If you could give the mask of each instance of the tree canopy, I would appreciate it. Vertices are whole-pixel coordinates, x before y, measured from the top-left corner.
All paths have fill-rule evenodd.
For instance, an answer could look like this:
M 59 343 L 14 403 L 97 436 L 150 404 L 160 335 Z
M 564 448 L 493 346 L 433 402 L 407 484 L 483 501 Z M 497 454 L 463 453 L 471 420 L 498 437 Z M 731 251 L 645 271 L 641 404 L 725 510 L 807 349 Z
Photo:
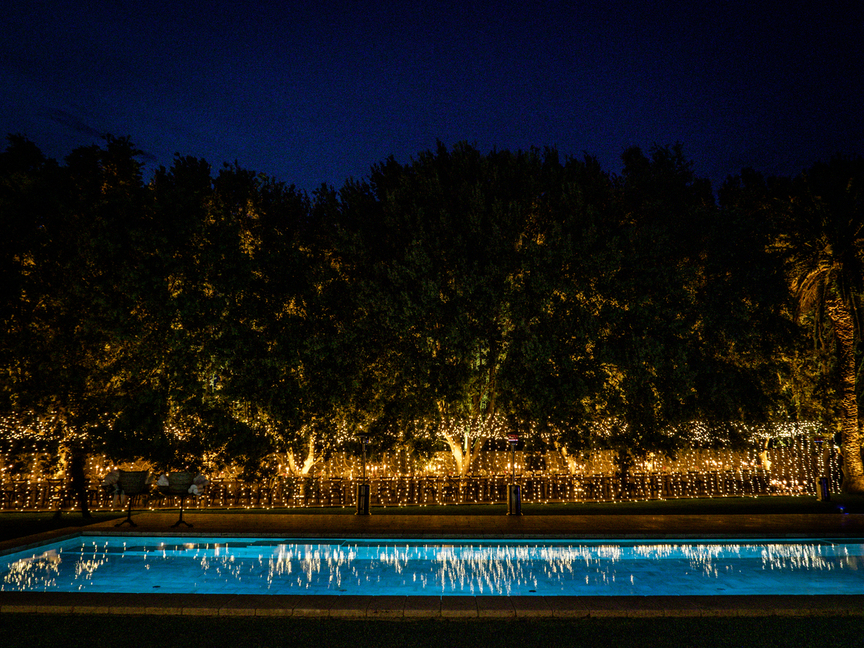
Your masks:
M 406 164 L 387 158 L 365 178 L 307 194 L 272 178 L 230 164 L 214 173 L 207 161 L 179 156 L 145 183 L 135 148 L 127 139 L 107 138 L 104 145 L 75 149 L 62 164 L 45 158 L 34 144 L 16 135 L 0 155 L 0 217 L 4 223 L 0 408 L 48 445 L 73 457 L 99 450 L 119 459 L 141 457 L 167 468 L 197 465 L 204 461 L 242 465 L 250 475 L 276 457 L 298 475 L 308 474 L 321 457 L 363 434 L 380 443 L 449 448 L 464 475 L 482 446 L 514 430 L 571 452 L 615 447 L 622 457 L 673 451 L 689 442 L 695 422 L 719 443 L 740 442 L 749 427 L 814 417 L 841 431 L 850 489 L 859 484 L 860 438 L 857 417 L 861 281 L 861 160 L 835 160 L 794 179 L 766 179 L 748 170 L 724 184 L 717 200 L 678 146 L 625 151 L 621 174 L 607 173 L 592 157 L 562 159 L 554 149 L 482 152 L 466 143 L 423 152 Z M 810 330 L 821 343 L 815 352 L 802 342 Z

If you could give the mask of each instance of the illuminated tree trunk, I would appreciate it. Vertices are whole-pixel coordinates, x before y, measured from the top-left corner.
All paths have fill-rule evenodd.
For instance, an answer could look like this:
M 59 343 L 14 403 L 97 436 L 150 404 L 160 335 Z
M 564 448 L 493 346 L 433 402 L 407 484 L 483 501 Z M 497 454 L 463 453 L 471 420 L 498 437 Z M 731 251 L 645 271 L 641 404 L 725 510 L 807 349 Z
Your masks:
M 287 455 L 287 461 L 289 470 L 294 477 L 307 477 L 312 467 L 322 460 L 321 456 L 315 457 L 315 437 L 313 433 L 309 435 L 306 456 L 301 467 L 297 462 L 293 449 L 289 449 Z
M 849 493 L 864 493 L 864 468 L 861 456 L 861 436 L 858 419 L 856 380 L 856 368 L 854 346 L 854 325 L 850 311 L 844 304 L 836 300 L 828 303 L 827 308 L 828 315 L 834 326 L 839 348 L 839 359 L 841 407 L 841 426 L 842 436 L 841 449 L 843 457 L 843 476 L 842 491 Z
M 452 430 L 445 424 L 442 428 L 441 432 L 455 460 L 458 473 L 461 479 L 469 475 L 471 466 L 478 455 L 483 444 L 484 437 L 476 438 L 472 441 L 470 437 L 466 438 L 463 446 L 461 437 L 456 431 Z
M 764 445 L 762 450 L 758 454 L 759 461 L 759 465 L 766 471 L 770 471 L 772 463 L 769 458 L 768 453 L 770 439 L 765 439 Z
M 565 446 L 561 444 L 556 440 L 554 443 L 556 449 L 565 461 L 568 471 L 572 476 L 584 472 L 584 464 L 580 456 L 574 456 L 570 454 Z

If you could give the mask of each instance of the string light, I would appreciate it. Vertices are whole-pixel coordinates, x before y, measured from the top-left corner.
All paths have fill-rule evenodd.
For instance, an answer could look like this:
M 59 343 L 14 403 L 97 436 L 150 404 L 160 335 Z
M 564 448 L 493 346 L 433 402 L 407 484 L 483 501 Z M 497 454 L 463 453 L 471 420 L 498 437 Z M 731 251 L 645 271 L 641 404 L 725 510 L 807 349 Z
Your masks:
M 706 426 L 698 423 L 691 425 L 689 447 L 679 450 L 673 458 L 651 453 L 635 461 L 624 483 L 616 473 L 615 450 L 595 450 L 585 458 L 558 451 L 537 452 L 517 451 L 515 471 L 526 503 L 639 500 L 768 495 L 814 495 L 816 476 L 828 475 L 834 492 L 839 491 L 840 456 L 818 441 L 818 426 L 809 423 L 738 428 L 751 440 L 747 448 L 709 447 L 717 441 Z M 381 506 L 423 506 L 506 502 L 512 455 L 509 451 L 478 450 L 470 462 L 471 473 L 463 475 L 452 450 L 437 452 L 425 459 L 399 446 L 367 461 L 367 478 L 371 485 L 372 503 Z M 362 470 L 360 458 L 344 451 L 333 453 L 326 461 L 316 453 L 316 439 L 310 434 L 309 454 L 300 463 L 284 456 L 272 458 L 277 475 L 266 483 L 249 484 L 238 481 L 238 472 L 230 467 L 212 473 L 206 492 L 191 503 L 190 508 L 235 508 L 354 507 L 357 486 Z M 0 507 L 5 510 L 48 510 L 75 505 L 66 485 L 64 461 L 58 461 L 53 469 L 46 469 L 46 453 L 58 425 L 55 417 L 6 418 L 0 418 Z M 87 460 L 88 494 L 92 510 L 110 509 L 117 504 L 99 486 L 102 477 L 113 469 L 140 470 L 150 468 L 143 462 L 116 465 L 102 455 L 90 455 Z M 467 430 L 470 442 L 500 434 L 504 423 L 499 420 Z M 429 435 L 467 433 L 454 419 L 436 428 L 428 427 Z M 149 501 L 148 507 L 178 506 L 173 498 Z M 343 444 L 350 436 L 345 427 L 337 433 Z

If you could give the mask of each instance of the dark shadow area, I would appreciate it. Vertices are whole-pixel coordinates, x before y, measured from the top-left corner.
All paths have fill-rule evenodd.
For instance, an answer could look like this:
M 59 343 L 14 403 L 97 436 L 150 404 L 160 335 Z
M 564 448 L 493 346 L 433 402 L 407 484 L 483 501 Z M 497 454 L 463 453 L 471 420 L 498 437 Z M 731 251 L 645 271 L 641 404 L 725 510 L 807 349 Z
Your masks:
M 422 621 L 372 620 L 158 617 L 123 617 L 95 619 L 87 616 L 5 614 L 3 618 L 5 645 L 9 647 L 54 646 L 92 648 L 114 645 L 124 636 L 133 636 L 137 646 L 171 645 L 175 648 L 207 646 L 213 647 L 246 648 L 271 646 L 384 647 L 388 646 L 509 648 L 513 646 L 616 648 L 629 645 L 645 648 L 654 646 L 716 648 L 731 646 L 794 648 L 816 646 L 827 648 L 860 645 L 861 617 L 787 618 L 763 618 L 609 619 L 553 620 L 426 620 Z
M 66 528 L 76 528 L 110 520 L 123 518 L 124 513 L 113 512 L 92 512 L 92 518 L 86 520 L 79 512 L 67 512 L 58 517 L 52 512 L 8 512 L 0 513 L 0 541 Z

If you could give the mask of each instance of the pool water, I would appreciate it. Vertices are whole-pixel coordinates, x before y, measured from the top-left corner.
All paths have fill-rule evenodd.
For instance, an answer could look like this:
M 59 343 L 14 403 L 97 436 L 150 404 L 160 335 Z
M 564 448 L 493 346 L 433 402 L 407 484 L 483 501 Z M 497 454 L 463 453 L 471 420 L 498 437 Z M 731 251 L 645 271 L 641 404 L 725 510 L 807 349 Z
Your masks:
M 594 595 L 864 594 L 864 544 L 829 539 L 734 541 L 641 541 L 369 540 L 330 540 L 246 538 L 84 536 L 0 557 L 0 591 L 53 591 L 265 594 L 486 595 Z

